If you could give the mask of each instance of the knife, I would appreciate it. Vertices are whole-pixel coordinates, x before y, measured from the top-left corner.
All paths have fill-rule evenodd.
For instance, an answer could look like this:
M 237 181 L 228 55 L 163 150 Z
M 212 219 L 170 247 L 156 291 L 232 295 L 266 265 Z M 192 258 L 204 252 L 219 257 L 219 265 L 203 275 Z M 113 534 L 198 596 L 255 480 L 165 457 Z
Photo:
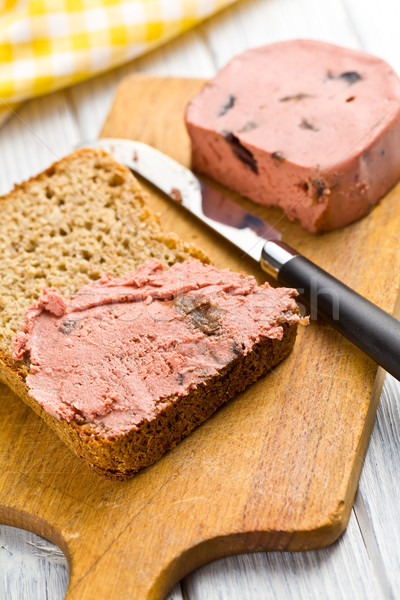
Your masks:
M 113 138 L 103 138 L 83 146 L 88 147 L 99 147 L 110 153 L 118 161 L 149 182 L 261 265 L 262 269 L 284 286 L 297 288 L 300 298 L 310 309 L 310 319 L 322 318 L 396 378 L 400 380 L 400 322 L 313 263 L 281 240 L 281 235 L 276 229 L 260 218 L 247 211 L 227 196 L 195 175 L 191 171 L 158 150 L 142 142 Z

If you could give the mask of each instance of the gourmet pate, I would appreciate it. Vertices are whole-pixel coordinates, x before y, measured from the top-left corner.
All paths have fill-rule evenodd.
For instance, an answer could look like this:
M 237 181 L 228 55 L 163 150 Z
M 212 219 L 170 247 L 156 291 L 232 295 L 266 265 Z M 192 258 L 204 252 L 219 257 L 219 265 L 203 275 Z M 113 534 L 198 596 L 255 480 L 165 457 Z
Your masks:
M 216 374 L 239 355 L 248 353 L 261 338 L 282 339 L 284 323 L 293 324 L 300 320 L 294 298 L 298 292 L 284 288 L 273 289 L 267 284 L 259 286 L 254 278 L 191 260 L 176 264 L 166 271 L 158 260 L 149 260 L 136 271 L 115 279 L 107 274 L 83 287 L 67 300 L 55 289 L 45 289 L 40 299 L 27 308 L 20 332 L 14 337 L 14 359 L 30 358 L 30 373 L 26 380 L 30 395 L 52 415 L 68 421 L 91 422 L 108 435 L 122 435 L 145 419 L 151 419 L 170 397 L 185 395 L 191 389 Z
M 400 177 L 400 80 L 386 62 L 367 54 L 316 41 L 294 40 L 252 49 L 237 56 L 191 100 L 186 111 L 186 123 L 192 146 L 192 165 L 194 169 L 207 175 L 260 204 L 280 206 L 291 220 L 298 219 L 304 227 L 312 232 L 323 232 L 341 227 L 367 214 Z

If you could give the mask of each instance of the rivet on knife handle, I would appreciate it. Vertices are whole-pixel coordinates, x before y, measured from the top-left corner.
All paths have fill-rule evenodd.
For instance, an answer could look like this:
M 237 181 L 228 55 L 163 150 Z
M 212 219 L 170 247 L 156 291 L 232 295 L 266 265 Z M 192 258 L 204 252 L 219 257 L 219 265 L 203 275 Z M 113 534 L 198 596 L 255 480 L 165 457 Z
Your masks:
M 301 255 L 282 242 L 267 242 L 264 246 L 262 254 L 261 266 L 267 272 L 276 276 L 281 285 L 296 288 L 299 292 L 299 297 L 310 309 L 311 319 L 316 319 L 317 315 L 321 316 L 328 323 L 396 378 L 400 380 L 400 322 L 390 315 Z

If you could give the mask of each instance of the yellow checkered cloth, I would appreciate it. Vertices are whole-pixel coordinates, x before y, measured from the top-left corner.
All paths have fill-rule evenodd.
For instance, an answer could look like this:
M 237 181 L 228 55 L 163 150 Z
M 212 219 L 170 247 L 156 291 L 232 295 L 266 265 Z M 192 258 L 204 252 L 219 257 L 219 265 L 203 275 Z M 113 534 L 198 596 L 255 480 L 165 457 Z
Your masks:
M 23 100 L 73 84 L 128 61 L 186 30 L 225 6 L 232 4 L 235 0 L 10 0 L 0 0 L 0 122 Z

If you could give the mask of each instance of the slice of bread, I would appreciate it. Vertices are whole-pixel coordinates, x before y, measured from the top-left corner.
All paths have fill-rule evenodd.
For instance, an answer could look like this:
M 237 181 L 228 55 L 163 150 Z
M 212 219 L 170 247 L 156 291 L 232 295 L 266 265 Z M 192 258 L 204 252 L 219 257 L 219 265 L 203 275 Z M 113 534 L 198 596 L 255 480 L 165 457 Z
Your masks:
M 96 471 L 107 476 L 122 479 L 129 477 L 139 469 L 152 463 L 206 419 L 222 404 L 231 398 L 285 357 L 292 348 L 296 334 L 297 323 L 282 317 L 283 339 L 261 338 L 248 353 L 237 356 L 212 376 L 191 389 L 186 395 L 167 398 L 154 418 L 144 420 L 122 436 L 108 436 L 92 423 L 57 418 L 48 412 L 29 394 L 26 379 L 30 371 L 29 357 L 17 362 L 12 357 L 12 339 L 19 332 L 26 308 L 41 295 L 43 288 L 56 288 L 66 298 L 91 281 L 98 279 L 102 273 L 108 272 L 117 277 L 135 270 L 148 259 L 156 257 L 165 267 L 194 257 L 208 263 L 208 257 L 199 249 L 178 239 L 175 235 L 162 233 L 156 218 L 146 208 L 143 192 L 131 172 L 101 150 L 81 149 L 64 158 L 42 173 L 18 186 L 9 194 L 0 199 L 0 260 L 2 275 L 0 282 L 0 378 L 46 421 L 66 443 Z

